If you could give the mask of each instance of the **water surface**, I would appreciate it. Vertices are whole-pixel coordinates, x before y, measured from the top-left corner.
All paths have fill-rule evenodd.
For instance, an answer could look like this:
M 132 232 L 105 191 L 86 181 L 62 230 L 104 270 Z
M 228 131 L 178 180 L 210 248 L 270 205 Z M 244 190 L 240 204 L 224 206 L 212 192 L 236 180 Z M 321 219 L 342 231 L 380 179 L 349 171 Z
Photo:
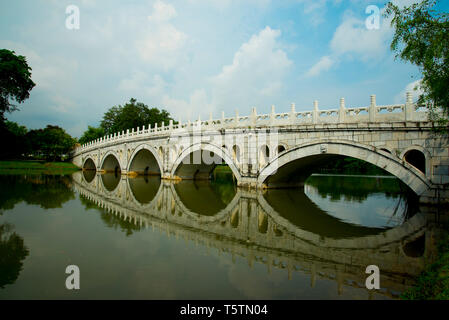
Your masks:
M 424 265 L 426 243 L 424 241 L 426 219 L 410 202 L 398 180 L 390 177 L 352 177 L 320 175 L 310 177 L 303 189 L 256 191 L 238 189 L 232 183 L 183 181 L 175 184 L 152 177 L 129 178 L 111 174 L 102 175 L 86 171 L 67 176 L 0 176 L 0 299 L 368 299 L 393 299 L 411 284 Z M 379 265 L 381 272 L 381 290 L 370 291 L 365 288 L 365 267 L 371 264 Z M 73 264 L 81 269 L 81 290 L 65 289 L 66 267 Z

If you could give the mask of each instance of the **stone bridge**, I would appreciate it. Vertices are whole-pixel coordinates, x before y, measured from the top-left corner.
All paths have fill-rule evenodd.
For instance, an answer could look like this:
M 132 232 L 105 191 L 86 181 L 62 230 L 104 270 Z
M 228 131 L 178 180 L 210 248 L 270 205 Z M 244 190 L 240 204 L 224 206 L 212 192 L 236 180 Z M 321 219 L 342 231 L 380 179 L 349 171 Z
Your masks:
M 334 238 L 321 235 L 300 228 L 284 218 L 270 206 L 260 190 L 249 190 L 238 188 L 234 198 L 223 208 L 219 209 L 211 215 L 203 215 L 183 202 L 182 190 L 177 187 L 176 182 L 158 180 L 154 185 L 148 184 L 142 189 L 143 178 L 131 178 L 85 172 L 74 174 L 74 188 L 85 199 L 94 203 L 107 213 L 113 215 L 138 229 L 151 228 L 161 231 L 169 237 L 191 241 L 230 256 L 234 262 L 236 257 L 246 258 L 250 267 L 257 263 L 266 264 L 269 274 L 273 268 L 285 269 L 290 280 L 293 271 L 310 274 L 312 287 L 319 278 L 336 280 L 339 294 L 345 286 L 365 288 L 366 266 L 373 264 L 379 266 L 381 273 L 381 293 L 393 298 L 413 283 L 414 279 L 423 269 L 428 259 L 432 260 L 435 254 L 433 243 L 434 235 L 426 214 L 417 214 L 400 226 L 370 235 L 345 238 Z M 408 248 L 421 241 L 424 245 L 420 255 L 410 254 Z M 213 206 L 212 199 L 208 205 Z M 145 191 L 139 193 L 139 188 Z
M 273 105 L 270 114 L 258 114 L 254 107 L 250 116 L 239 116 L 238 111 L 234 117 L 226 118 L 223 112 L 220 119 L 190 121 L 164 124 L 131 129 L 115 133 L 77 147 L 71 154 L 73 163 L 87 170 L 120 172 L 126 174 L 160 175 L 164 179 L 208 179 L 215 166 L 223 162 L 230 166 L 238 186 L 254 188 L 276 188 L 301 186 L 313 170 L 336 157 L 348 156 L 374 164 L 397 177 L 414 191 L 420 198 L 420 202 L 431 204 L 449 202 L 449 159 L 448 136 L 436 134 L 432 131 L 433 124 L 428 119 L 428 111 L 412 102 L 411 93 L 407 93 L 406 104 L 377 106 L 375 95 L 371 96 L 370 105 L 365 107 L 346 107 L 344 98 L 340 99 L 339 109 L 320 110 L 315 100 L 312 111 L 296 111 L 294 103 L 288 113 L 276 113 Z

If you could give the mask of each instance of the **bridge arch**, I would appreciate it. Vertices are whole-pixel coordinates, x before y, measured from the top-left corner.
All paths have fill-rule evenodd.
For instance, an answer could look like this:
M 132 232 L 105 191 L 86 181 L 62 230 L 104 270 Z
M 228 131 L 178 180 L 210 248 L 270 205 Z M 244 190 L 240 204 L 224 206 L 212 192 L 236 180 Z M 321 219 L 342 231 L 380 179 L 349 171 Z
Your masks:
M 84 170 L 96 170 L 96 166 L 94 160 L 89 156 L 88 158 L 87 156 L 83 163 L 82 168 Z
M 116 152 L 112 150 L 111 150 L 104 154 L 104 155 L 101 162 L 100 169 L 106 172 L 116 172 L 116 173 L 121 171 L 121 167 L 120 163 L 119 158 Z
M 228 151 L 216 145 L 210 143 L 201 142 L 192 145 L 184 149 L 174 162 L 172 166 L 171 173 L 171 177 L 176 177 L 179 170 L 181 166 L 186 165 L 182 163 L 185 158 L 196 152 L 200 152 L 205 151 L 211 152 L 219 157 L 229 166 L 237 181 L 237 182 L 241 180 L 241 176 L 237 167 L 231 157 Z M 203 170 L 205 174 L 212 172 L 215 166 L 214 164 L 209 165 L 201 163 L 202 164 L 190 164 L 190 166 L 197 166 L 192 170 Z M 204 168 L 200 168 L 201 165 Z M 191 174 L 192 172 L 187 173 Z
M 142 144 L 135 148 L 131 155 L 129 159 L 127 170 L 128 173 L 133 172 L 138 174 L 149 175 L 161 175 L 162 169 L 162 164 L 158 152 L 154 148 L 147 144 Z
M 400 155 L 400 159 L 403 160 L 417 169 L 427 176 L 430 176 L 430 162 L 431 156 L 429 152 L 421 146 L 417 145 L 411 145 L 402 151 Z
M 281 175 L 292 174 L 288 170 L 294 168 L 294 163 L 303 161 L 298 166 L 307 166 L 331 156 L 340 155 L 347 156 L 368 162 L 381 168 L 394 175 L 411 188 L 418 196 L 421 195 L 430 188 L 431 182 L 427 180 L 424 174 L 408 163 L 402 162 L 386 152 L 380 152 L 374 147 L 346 140 L 341 140 L 327 139 L 301 145 L 294 148 L 290 149 L 271 160 L 267 166 L 263 168 L 258 177 L 258 185 L 265 187 L 270 187 L 269 180 L 281 171 Z M 300 177 L 305 180 L 309 174 Z M 288 169 L 287 165 L 291 166 Z
M 287 150 L 288 149 L 286 145 L 287 144 L 281 143 L 279 143 L 276 148 L 276 155 L 278 155 Z

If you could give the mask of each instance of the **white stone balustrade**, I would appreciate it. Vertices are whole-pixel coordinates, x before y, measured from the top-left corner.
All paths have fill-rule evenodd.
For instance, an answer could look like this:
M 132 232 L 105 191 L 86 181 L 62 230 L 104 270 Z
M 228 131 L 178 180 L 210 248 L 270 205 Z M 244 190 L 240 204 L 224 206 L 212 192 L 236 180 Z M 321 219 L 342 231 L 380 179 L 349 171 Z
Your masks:
M 88 149 L 95 148 L 111 142 L 123 141 L 136 136 L 163 135 L 169 134 L 173 131 L 188 130 L 212 130 L 229 129 L 247 127 L 274 127 L 310 125 L 320 125 L 344 123 L 367 123 L 415 121 L 427 121 L 428 117 L 428 110 L 421 111 L 419 106 L 412 101 L 412 94 L 407 91 L 406 104 L 376 105 L 376 96 L 371 94 L 369 107 L 346 107 L 344 98 L 340 98 L 340 105 L 338 109 L 318 110 L 318 101 L 313 101 L 313 111 L 296 111 L 294 102 L 291 105 L 290 113 L 275 113 L 275 107 L 271 106 L 271 114 L 258 114 L 254 106 L 250 116 L 240 116 L 237 109 L 234 117 L 226 118 L 223 111 L 220 119 L 213 119 L 211 113 L 209 120 L 201 121 L 200 117 L 197 121 L 192 122 L 182 123 L 181 120 L 175 125 L 171 119 L 167 127 L 162 121 L 160 126 L 156 123 L 153 128 L 149 124 L 148 127 L 137 128 L 127 129 L 126 133 L 122 132 L 115 133 L 82 145 L 75 150 L 75 152 L 82 152 Z

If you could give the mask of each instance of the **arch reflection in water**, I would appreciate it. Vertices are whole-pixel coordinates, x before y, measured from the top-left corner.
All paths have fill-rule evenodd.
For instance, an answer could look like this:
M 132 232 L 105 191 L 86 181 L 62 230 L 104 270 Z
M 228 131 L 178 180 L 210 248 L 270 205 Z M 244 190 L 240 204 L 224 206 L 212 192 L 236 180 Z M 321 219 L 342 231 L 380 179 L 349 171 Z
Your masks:
M 305 193 L 307 197 L 334 218 L 346 223 L 378 229 L 386 229 L 400 225 L 409 218 L 418 212 L 419 208 L 416 195 L 410 190 L 397 178 L 390 176 L 350 176 L 326 174 L 315 174 L 308 179 L 305 186 Z
M 127 180 L 129 184 L 129 188 L 133 195 L 136 201 L 142 204 L 147 204 L 151 202 L 155 197 L 160 187 L 161 182 L 160 177 L 151 176 L 149 177 L 139 177 L 128 179 Z
M 106 173 L 100 175 L 101 177 L 102 183 L 104 187 L 106 190 L 111 192 L 115 190 L 119 183 L 121 178 L 121 175 L 118 173 Z
M 96 174 L 96 171 L 92 170 L 83 170 L 82 173 L 83 171 L 83 176 L 86 182 L 88 183 L 93 182 L 91 181 L 95 178 Z
M 215 184 L 208 181 L 195 180 L 193 181 L 182 181 L 174 185 L 176 193 L 184 206 L 193 212 L 205 216 L 212 216 L 225 209 L 235 196 L 236 192 L 235 188 L 233 184 Z
M 376 264 L 381 270 L 382 293 L 390 296 L 405 289 L 415 276 L 421 272 L 428 250 L 426 241 L 422 255 L 409 256 L 404 250 L 404 244 L 426 236 L 424 227 L 427 222 L 423 214 L 416 214 L 402 225 L 387 229 L 376 227 L 357 226 L 328 215 L 316 205 L 303 193 L 296 196 L 294 212 L 310 210 L 322 224 L 332 224 L 337 231 L 333 231 L 328 228 L 321 229 L 304 213 L 299 213 L 299 217 L 307 217 L 303 220 L 285 212 L 285 204 L 292 200 L 290 194 L 278 195 L 237 189 L 230 201 L 213 191 L 213 185 L 205 186 L 197 186 L 201 196 L 202 189 L 208 197 L 201 200 L 207 203 L 214 199 L 217 213 L 206 215 L 194 210 L 202 211 L 204 207 L 196 208 L 195 204 L 183 203 L 183 199 L 195 191 L 183 190 L 189 185 L 175 184 L 165 181 L 161 182 L 153 198 L 147 197 L 144 202 L 139 202 L 138 190 L 140 182 L 146 188 L 151 188 L 146 184 L 132 179 L 121 179 L 118 186 L 111 192 L 104 192 L 95 187 L 96 183 L 88 183 L 74 175 L 75 189 L 83 196 L 116 217 L 143 227 L 152 227 L 174 236 L 217 248 L 234 256 L 246 257 L 250 266 L 256 262 L 265 264 L 269 273 L 274 268 L 286 269 L 289 279 L 294 271 L 311 274 L 312 283 L 320 277 L 336 280 L 340 292 L 344 285 L 363 287 L 366 278 L 365 269 L 367 265 Z M 97 174 L 96 179 L 101 179 Z

